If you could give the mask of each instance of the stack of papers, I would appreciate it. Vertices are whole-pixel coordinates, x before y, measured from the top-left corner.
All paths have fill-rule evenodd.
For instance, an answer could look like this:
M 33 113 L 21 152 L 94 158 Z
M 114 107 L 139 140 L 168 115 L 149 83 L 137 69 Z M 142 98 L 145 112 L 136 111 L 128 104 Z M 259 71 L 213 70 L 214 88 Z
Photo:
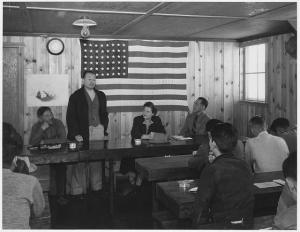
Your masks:
M 186 137 L 179 135 L 175 135 L 170 138 L 172 138 L 176 140 L 189 140 L 193 138 L 189 137 Z
M 283 185 L 273 182 L 264 182 L 260 183 L 254 183 L 255 186 L 259 188 L 268 188 L 281 186 Z

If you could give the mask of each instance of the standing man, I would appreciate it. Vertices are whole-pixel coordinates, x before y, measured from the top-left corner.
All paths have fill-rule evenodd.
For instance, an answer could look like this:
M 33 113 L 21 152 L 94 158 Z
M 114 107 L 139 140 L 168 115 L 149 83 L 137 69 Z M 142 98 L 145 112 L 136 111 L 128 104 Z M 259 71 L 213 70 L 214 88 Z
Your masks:
M 90 71 L 85 71 L 82 76 L 82 80 L 83 86 L 72 94 L 69 99 L 66 118 L 68 130 L 68 139 L 73 140 L 87 144 L 92 140 L 103 140 L 107 132 L 106 132 L 108 124 L 107 102 L 105 94 L 95 88 L 96 82 L 96 74 Z M 102 162 L 91 162 L 93 163 L 86 164 L 82 163 L 70 166 L 69 171 L 71 171 L 71 180 L 67 187 L 69 187 L 70 192 L 72 195 L 85 194 L 89 187 L 94 191 L 102 190 Z
M 208 100 L 202 97 L 199 97 L 194 103 L 193 108 L 193 112 L 187 116 L 184 126 L 181 130 L 180 135 L 182 135 L 188 137 L 194 137 L 198 135 L 206 135 L 207 133 L 205 129 L 206 124 L 211 118 L 207 115 L 206 111 L 205 111 L 208 105 Z

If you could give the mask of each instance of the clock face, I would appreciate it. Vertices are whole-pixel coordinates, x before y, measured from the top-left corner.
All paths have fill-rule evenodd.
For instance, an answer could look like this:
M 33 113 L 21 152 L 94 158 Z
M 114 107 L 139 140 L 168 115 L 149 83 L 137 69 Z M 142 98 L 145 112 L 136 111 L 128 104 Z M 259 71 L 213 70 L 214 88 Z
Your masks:
M 64 44 L 62 40 L 56 38 L 52 38 L 54 39 L 49 40 L 47 44 L 47 49 L 50 54 L 54 55 L 58 55 L 62 53 L 64 49 Z

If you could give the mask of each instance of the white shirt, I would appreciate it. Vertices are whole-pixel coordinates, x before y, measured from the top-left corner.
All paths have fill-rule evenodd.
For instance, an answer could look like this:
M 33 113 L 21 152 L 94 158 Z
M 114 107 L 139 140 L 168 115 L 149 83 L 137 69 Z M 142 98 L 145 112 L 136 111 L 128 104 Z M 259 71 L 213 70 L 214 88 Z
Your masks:
M 245 148 L 245 160 L 249 163 L 251 167 L 253 166 L 255 173 L 264 172 L 281 171 L 283 162 L 288 156 L 289 152 L 286 142 L 282 138 L 268 134 L 266 131 L 262 131 L 257 137 L 253 138 L 247 140 Z

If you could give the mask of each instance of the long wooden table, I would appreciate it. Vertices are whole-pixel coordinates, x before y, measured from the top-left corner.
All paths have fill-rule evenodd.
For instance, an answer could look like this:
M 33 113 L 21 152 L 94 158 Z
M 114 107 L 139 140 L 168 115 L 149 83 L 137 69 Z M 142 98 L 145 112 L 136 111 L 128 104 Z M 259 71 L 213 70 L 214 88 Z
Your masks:
M 186 154 L 198 149 L 199 145 L 203 139 L 202 137 L 198 137 L 193 140 L 183 141 L 175 141 L 171 140 L 170 142 L 162 144 L 152 144 L 147 141 L 143 141 L 141 145 L 135 146 L 129 137 L 128 137 L 119 141 L 110 141 L 106 140 L 100 141 L 93 141 L 88 144 L 86 144 L 81 148 L 75 151 L 70 151 L 67 147 L 67 145 L 63 146 L 59 151 L 28 151 L 26 152 L 31 162 L 37 165 L 61 164 L 59 163 L 69 164 L 81 162 L 89 162 L 105 160 L 109 162 L 109 173 L 110 211 L 113 216 L 114 210 L 114 172 L 113 165 L 115 160 L 120 160 L 123 158 L 153 157 L 169 155 L 175 155 Z
M 199 180 L 194 180 L 196 181 L 192 182 L 189 188 L 185 190 L 179 187 L 178 181 L 176 181 L 157 183 L 156 194 L 156 198 L 174 215 L 179 219 L 184 219 L 191 218 L 193 211 L 193 207 L 195 200 L 195 193 L 189 192 L 188 189 L 196 187 Z M 254 212 L 255 216 L 261 216 L 271 214 L 270 210 L 274 212 L 274 206 L 276 210 L 279 197 L 281 193 L 283 187 L 281 186 L 261 189 L 253 185 L 255 197 L 255 205 Z M 255 174 L 254 179 L 254 183 L 259 183 L 264 182 L 271 181 L 275 179 L 284 179 L 282 172 L 271 172 L 269 173 L 263 173 Z M 261 212 L 263 210 L 266 212 Z

